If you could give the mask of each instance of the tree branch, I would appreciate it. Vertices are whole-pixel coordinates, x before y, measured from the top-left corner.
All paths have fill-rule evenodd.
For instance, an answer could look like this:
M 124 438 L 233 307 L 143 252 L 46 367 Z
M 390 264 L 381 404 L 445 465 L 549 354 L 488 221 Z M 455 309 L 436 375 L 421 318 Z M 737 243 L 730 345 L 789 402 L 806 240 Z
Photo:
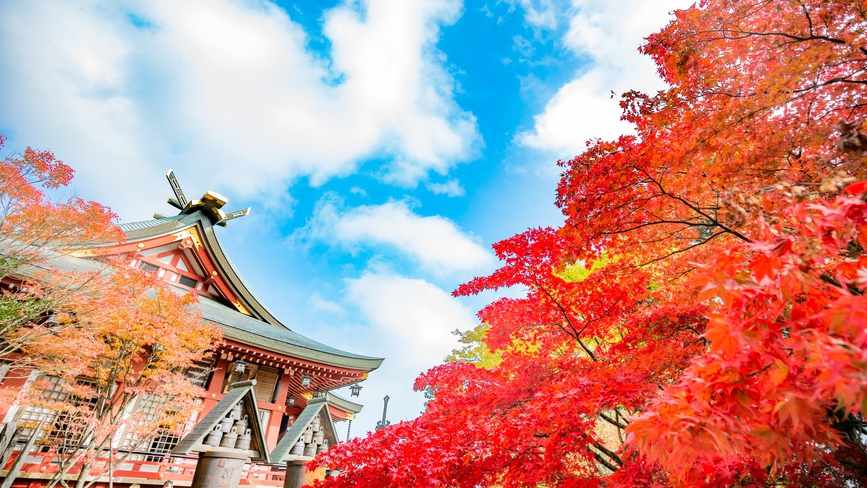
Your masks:
M 535 283 L 543 292 L 547 296 L 551 299 L 561 312 L 572 330 L 575 332 L 574 338 L 593 361 L 598 361 L 594 354 L 583 342 L 580 337 L 579 333 L 572 322 L 567 311 L 565 309 L 536 279 Z
M 620 429 L 624 429 L 628 426 L 627 425 L 620 422 L 615 419 L 612 418 L 603 412 L 599 412 L 599 417 L 601 418 L 612 425 L 616 426 Z
M 588 449 L 591 445 L 611 460 L 616 463 L 620 466 L 623 466 L 623 462 L 619 456 L 615 453 L 604 446 L 599 442 L 593 441 L 588 447 Z

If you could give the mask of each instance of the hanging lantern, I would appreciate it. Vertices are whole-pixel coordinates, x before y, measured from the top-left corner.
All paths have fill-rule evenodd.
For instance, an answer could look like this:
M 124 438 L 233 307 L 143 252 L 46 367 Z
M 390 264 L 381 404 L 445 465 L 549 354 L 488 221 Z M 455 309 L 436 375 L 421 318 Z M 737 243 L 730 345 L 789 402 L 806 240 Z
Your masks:
M 291 395 L 287 397 L 286 401 L 286 405 L 292 407 L 294 407 L 296 403 L 296 400 L 294 396 L 292 395 Z
M 306 374 L 302 376 L 301 382 L 301 386 L 304 387 L 309 387 L 313 378 L 309 375 Z
M 350 386 L 351 396 L 354 397 L 358 397 L 362 388 L 363 387 L 357 384 L 354 384 Z
M 317 389 L 313 391 L 314 398 L 320 398 L 325 396 L 326 392 L 325 390 Z
M 234 365 L 233 370 L 235 373 L 242 374 L 246 371 L 246 362 L 244 361 L 239 359 Z

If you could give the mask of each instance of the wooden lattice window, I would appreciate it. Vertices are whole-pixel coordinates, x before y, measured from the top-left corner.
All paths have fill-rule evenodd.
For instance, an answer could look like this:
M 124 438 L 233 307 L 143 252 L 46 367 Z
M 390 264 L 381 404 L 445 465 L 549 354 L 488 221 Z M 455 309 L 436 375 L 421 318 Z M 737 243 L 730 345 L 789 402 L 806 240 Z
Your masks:
M 158 462 L 163 460 L 165 454 L 169 454 L 177 445 L 180 439 L 179 437 L 168 433 L 164 433 L 155 437 L 151 442 L 150 446 L 147 450 L 151 453 L 164 454 L 162 455 L 153 455 L 145 456 L 145 461 L 154 461 Z
M 22 427 L 21 434 L 23 438 L 28 438 L 35 434 L 33 430 L 40 421 L 45 420 L 43 431 L 35 433 L 38 441 L 42 444 L 55 446 L 59 450 L 64 448 L 75 449 L 84 441 L 83 423 L 75 412 L 65 411 L 60 411 L 51 405 L 64 402 L 78 408 L 88 409 L 95 407 L 96 399 L 71 394 L 65 381 L 58 377 L 46 375 L 40 375 L 33 386 L 42 389 L 42 405 L 30 405 L 20 411 L 16 416 L 16 422 Z M 76 384 L 83 385 L 91 384 L 91 380 L 82 378 L 76 380 Z
M 126 450 L 146 450 L 153 453 L 168 453 L 177 445 L 179 438 L 163 431 L 159 428 L 147 432 L 143 432 L 136 428 L 157 421 L 165 406 L 164 400 L 158 396 L 145 394 L 138 397 L 134 411 L 136 415 L 140 416 L 140 420 L 135 425 L 130 425 L 126 433 L 122 437 L 118 448 Z
M 282 370 L 277 368 L 261 365 L 256 376 L 257 383 L 254 387 L 254 390 L 257 400 L 272 403 L 274 400 L 274 396 Z
M 19 410 L 14 419 L 18 426 L 21 428 L 20 432 L 22 439 L 28 439 L 34 433 L 33 429 L 42 421 L 45 420 L 47 425 L 53 423 L 58 416 L 56 411 L 46 406 L 30 405 Z M 38 375 L 36 383 L 43 391 L 42 399 L 46 402 L 61 402 L 67 399 L 68 392 L 63 386 L 64 381 L 61 378 L 47 375 Z M 41 439 L 45 437 L 45 431 L 37 432 L 37 438 Z
M 53 428 L 48 435 L 49 442 L 57 447 L 56 449 L 60 450 L 62 446 L 71 451 L 75 451 L 81 445 L 85 443 L 85 435 L 89 434 L 83 430 L 84 424 L 81 419 L 81 415 L 91 415 L 96 408 L 97 399 L 92 396 L 82 396 L 70 393 L 67 398 L 66 402 L 81 410 L 78 412 L 67 412 L 63 411 L 57 416 Z M 77 385 L 92 385 L 96 383 L 92 380 L 84 378 L 80 378 L 75 381 Z

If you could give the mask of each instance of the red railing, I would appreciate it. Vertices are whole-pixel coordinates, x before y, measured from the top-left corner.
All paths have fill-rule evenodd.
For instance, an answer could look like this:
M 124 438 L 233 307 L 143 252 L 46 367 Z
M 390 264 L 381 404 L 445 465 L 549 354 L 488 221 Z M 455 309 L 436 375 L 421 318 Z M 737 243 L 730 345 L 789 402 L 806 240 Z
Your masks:
M 164 454 L 144 452 L 133 452 L 131 456 L 153 458 L 162 457 L 162 461 L 151 461 L 126 459 L 121 461 L 115 460 L 110 468 L 107 458 L 101 458 L 90 468 L 89 477 L 96 480 L 94 487 L 103 488 L 109 484 L 110 478 L 115 487 L 130 486 L 134 484 L 145 485 L 161 485 L 170 479 L 177 486 L 189 486 L 193 478 L 197 460 L 195 456 L 173 456 Z M 29 486 L 36 484 L 47 484 L 60 468 L 53 448 L 46 452 L 29 452 L 16 477 Z M 282 487 L 286 466 L 246 463 L 239 485 L 246 485 L 272 487 Z M 14 452 L 0 472 L 0 477 L 5 477 L 21 451 Z M 65 475 L 66 480 L 78 478 L 79 468 L 73 468 L 74 473 Z

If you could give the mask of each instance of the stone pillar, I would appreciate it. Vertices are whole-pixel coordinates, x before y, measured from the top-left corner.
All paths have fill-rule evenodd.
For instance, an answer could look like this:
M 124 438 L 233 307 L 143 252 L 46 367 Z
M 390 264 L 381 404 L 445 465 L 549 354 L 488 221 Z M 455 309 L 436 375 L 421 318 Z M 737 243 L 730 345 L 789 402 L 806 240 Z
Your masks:
M 236 488 L 239 484 L 243 469 L 248 457 L 245 453 L 233 450 L 211 450 L 200 454 L 198 460 L 191 488 Z
M 287 468 L 283 488 L 298 488 L 326 478 L 327 469 L 323 467 L 312 470 L 307 470 L 307 461 L 301 461 L 297 460 L 287 462 Z
M 284 482 L 284 488 L 301 488 L 307 480 L 305 466 L 306 462 L 293 461 L 295 462 L 287 462 L 287 467 Z

